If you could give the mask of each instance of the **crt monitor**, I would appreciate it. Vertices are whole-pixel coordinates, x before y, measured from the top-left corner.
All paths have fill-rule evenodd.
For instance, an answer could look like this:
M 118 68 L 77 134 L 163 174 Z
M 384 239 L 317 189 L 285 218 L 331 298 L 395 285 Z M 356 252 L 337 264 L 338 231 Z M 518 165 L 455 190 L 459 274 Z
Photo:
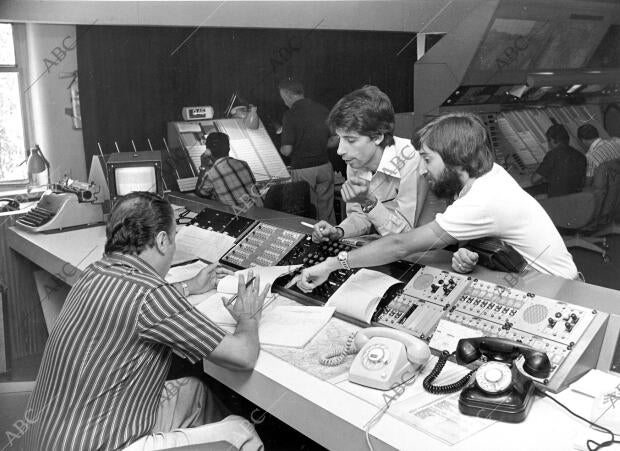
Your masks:
M 124 152 L 111 154 L 107 160 L 106 165 L 110 195 L 110 199 L 113 201 L 118 197 L 128 194 L 135 191 L 143 191 L 152 192 L 161 195 L 163 194 L 162 182 L 161 159 L 161 152 L 157 151 L 150 152 Z

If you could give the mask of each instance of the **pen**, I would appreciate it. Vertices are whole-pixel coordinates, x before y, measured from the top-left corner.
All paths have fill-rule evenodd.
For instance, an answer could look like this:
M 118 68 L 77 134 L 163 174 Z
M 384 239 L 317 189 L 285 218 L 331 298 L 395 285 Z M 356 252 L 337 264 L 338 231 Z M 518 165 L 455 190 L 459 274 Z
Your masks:
M 238 297 L 238 293 L 236 294 L 230 298 L 226 304 L 226 307 L 230 306 L 237 298 Z M 255 278 L 256 277 L 253 277 L 245 283 L 245 288 L 247 288 L 254 282 Z
M 311 224 L 303 221 L 301 221 L 300 224 L 302 225 L 313 229 L 314 227 L 315 226 Z

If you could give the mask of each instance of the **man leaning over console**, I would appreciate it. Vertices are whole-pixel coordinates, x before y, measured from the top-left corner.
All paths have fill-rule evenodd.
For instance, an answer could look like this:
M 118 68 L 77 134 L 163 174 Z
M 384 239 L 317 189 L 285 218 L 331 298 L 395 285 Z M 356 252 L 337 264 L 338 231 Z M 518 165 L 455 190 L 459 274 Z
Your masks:
M 187 301 L 187 295 L 202 293 L 214 288 L 219 278 L 229 272 L 210 264 L 190 280 L 172 285 L 163 280 L 174 256 L 176 228 L 172 209 L 169 202 L 152 193 L 132 193 L 116 201 L 107 224 L 105 253 L 102 259 L 86 268 L 70 292 L 46 345 L 35 386 L 26 413 L 36 419 L 26 431 L 26 450 L 89 450 L 100 449 L 151 450 L 222 441 L 231 443 L 231 448 L 243 450 L 261 450 L 263 446 L 252 425 L 241 417 L 229 416 L 220 421 L 221 416 L 208 389 L 196 378 L 186 378 L 165 382 L 173 352 L 193 362 L 205 358 L 219 365 L 236 370 L 252 369 L 259 353 L 258 320 L 268 288 L 258 294 L 259 278 L 246 288 L 240 276 L 237 301 L 226 307 L 237 321 L 235 334 L 226 334 Z
M 327 122 L 331 130 L 336 132 L 340 139 L 338 153 L 347 164 L 347 181 L 342 185 L 341 194 L 346 204 L 347 218 L 336 227 L 325 221 L 320 221 L 314 225 L 313 237 L 315 241 L 324 241 L 369 234 L 373 229 L 381 235 L 408 231 L 413 228 L 417 220 L 428 189 L 426 182 L 420 174 L 423 169 L 420 156 L 408 140 L 394 136 L 394 109 L 387 95 L 374 86 L 366 86 L 348 94 L 339 100 L 329 114 Z
M 485 126 L 477 116 L 466 113 L 454 113 L 437 118 L 419 131 L 415 139 L 428 171 L 430 187 L 440 197 L 456 199 L 444 212 L 437 214 L 434 221 L 407 232 L 387 236 L 347 253 L 343 252 L 303 271 L 297 285 L 304 291 L 309 291 L 324 282 L 332 271 L 351 268 L 377 266 L 404 258 L 414 253 L 487 236 L 496 237 L 513 246 L 536 271 L 573 280 L 578 277 L 576 266 L 561 237 L 551 220 L 537 201 L 524 191 L 502 167 L 494 163 Z M 465 249 L 461 249 L 453 255 L 452 264 L 454 271 L 464 273 L 471 271 L 476 264 L 478 255 Z

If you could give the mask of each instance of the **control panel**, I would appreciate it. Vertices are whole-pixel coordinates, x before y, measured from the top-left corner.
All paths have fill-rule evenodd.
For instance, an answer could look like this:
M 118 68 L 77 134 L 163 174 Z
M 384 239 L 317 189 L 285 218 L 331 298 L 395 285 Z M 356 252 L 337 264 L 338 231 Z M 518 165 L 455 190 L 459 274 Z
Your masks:
M 586 308 L 509 288 L 466 276 L 427 266 L 417 272 L 407 285 L 383 299 L 373 317 L 373 323 L 407 331 L 420 338 L 430 341 L 440 319 L 448 320 L 479 331 L 486 336 L 505 338 L 522 342 L 548 354 L 553 367 L 551 377 L 567 358 L 594 318 L 597 312 Z
M 286 255 L 301 241 L 306 237 L 304 234 L 261 222 L 252 229 L 230 250 L 219 260 L 222 262 L 236 268 L 245 269 L 254 266 L 271 266 L 287 264 L 282 261 Z
M 258 221 L 236 215 L 229 213 L 223 212 L 207 207 L 194 217 L 190 223 L 191 225 L 195 225 L 202 228 L 232 236 L 238 238 L 257 223 Z

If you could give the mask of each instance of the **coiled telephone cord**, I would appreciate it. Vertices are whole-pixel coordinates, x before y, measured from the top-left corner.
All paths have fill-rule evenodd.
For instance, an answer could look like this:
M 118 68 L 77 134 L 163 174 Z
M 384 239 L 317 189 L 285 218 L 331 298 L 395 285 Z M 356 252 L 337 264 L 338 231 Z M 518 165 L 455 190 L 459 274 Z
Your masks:
M 354 341 L 356 333 L 353 333 L 348 336 L 345 346 L 337 346 L 333 348 L 326 354 L 319 359 L 320 364 L 327 366 L 338 366 L 343 362 L 347 355 L 353 354 L 357 352 L 356 345 L 355 347 Z
M 439 376 L 451 354 L 447 351 L 444 350 L 439 356 L 436 365 L 427 377 L 423 380 L 423 388 L 428 392 L 434 394 L 447 394 L 456 392 L 462 389 L 468 382 L 471 376 L 475 371 L 471 371 L 462 378 L 454 383 L 438 386 L 433 385 L 433 381 Z

